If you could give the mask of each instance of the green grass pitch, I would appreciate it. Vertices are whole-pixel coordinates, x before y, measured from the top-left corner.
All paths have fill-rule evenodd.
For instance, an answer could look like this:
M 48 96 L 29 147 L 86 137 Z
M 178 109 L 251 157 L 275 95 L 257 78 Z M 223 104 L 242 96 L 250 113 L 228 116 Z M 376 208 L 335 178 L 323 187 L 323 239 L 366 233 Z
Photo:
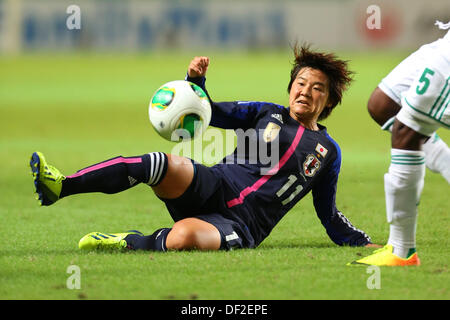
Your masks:
M 2 245 L 0 249 L 0 299 L 284 299 L 449 299 L 449 186 L 442 177 L 428 171 L 419 211 L 417 246 L 423 266 L 406 268 L 380 268 L 380 289 L 368 289 L 367 282 L 371 274 L 363 267 L 347 267 L 346 263 L 372 252 L 369 248 L 337 247 L 329 240 L 315 213 L 309 196 L 295 206 L 257 249 L 225 252 L 175 252 L 161 253 L 139 252 L 80 252 L 77 247 L 78 240 L 90 231 L 114 232 L 136 229 L 148 234 L 160 227 L 170 227 L 172 222 L 165 208 L 148 187 L 141 185 L 117 195 L 92 194 L 69 197 L 50 207 L 39 207 L 34 197 L 34 189 L 28 165 L 31 152 L 39 150 L 45 154 L 49 162 L 68 175 L 91 164 L 119 155 L 132 156 L 154 151 L 170 152 L 174 145 L 159 138 L 150 125 L 147 114 L 149 99 L 158 86 L 168 81 L 183 78 L 190 59 L 197 53 L 161 54 L 155 53 L 142 55 L 40 54 L 0 58 L 0 226 Z M 375 243 L 385 244 L 388 237 L 388 225 L 385 218 L 383 176 L 389 165 L 390 137 L 372 121 L 366 110 L 367 98 L 383 76 L 405 57 L 406 53 L 367 53 L 339 52 L 340 56 L 350 60 L 350 66 L 356 72 L 355 81 L 341 104 L 324 124 L 341 146 L 343 158 L 337 198 L 338 208 L 359 228 L 367 232 Z M 287 87 L 292 56 L 290 52 L 221 53 L 211 52 L 207 88 L 215 101 L 236 100 L 259 100 L 287 104 Z M 79 266 L 81 289 L 68 289 L 66 283 L 71 274 L 66 272 L 70 265 Z M 450 132 L 440 129 L 439 133 L 449 144 Z

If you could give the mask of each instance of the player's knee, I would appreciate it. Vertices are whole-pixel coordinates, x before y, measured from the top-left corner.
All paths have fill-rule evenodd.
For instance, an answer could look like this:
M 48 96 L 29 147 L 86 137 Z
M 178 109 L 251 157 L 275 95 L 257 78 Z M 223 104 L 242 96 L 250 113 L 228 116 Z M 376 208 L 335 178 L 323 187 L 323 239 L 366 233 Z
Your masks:
M 167 159 L 168 163 L 167 170 L 165 176 L 157 186 L 153 187 L 153 189 L 158 196 L 162 198 L 171 199 L 177 198 L 183 194 L 187 189 L 191 183 L 194 176 L 194 169 L 193 164 L 191 160 L 187 158 L 169 154 L 167 154 Z
M 166 245 L 168 249 L 181 250 L 189 250 L 193 249 L 204 250 L 217 250 L 220 246 L 220 234 L 217 236 L 213 231 L 205 230 L 198 228 L 193 224 L 189 223 L 184 220 L 182 220 L 175 223 L 172 229 L 167 238 Z
M 197 234 L 196 230 L 183 221 L 178 221 L 180 222 L 175 223 L 171 231 L 166 244 L 168 249 L 183 250 L 187 250 L 196 248 L 197 242 Z

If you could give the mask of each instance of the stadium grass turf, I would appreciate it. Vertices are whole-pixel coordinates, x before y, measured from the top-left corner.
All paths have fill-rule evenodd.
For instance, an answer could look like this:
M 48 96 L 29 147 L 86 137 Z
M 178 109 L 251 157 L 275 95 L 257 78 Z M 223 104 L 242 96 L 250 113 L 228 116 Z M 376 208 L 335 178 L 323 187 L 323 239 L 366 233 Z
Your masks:
M 296 205 L 257 249 L 226 252 L 171 252 L 167 253 L 133 252 L 80 252 L 77 247 L 78 240 L 90 231 L 115 232 L 137 229 L 149 235 L 157 228 L 173 224 L 163 205 L 143 184 L 117 195 L 91 194 L 65 198 L 51 207 L 39 207 L 34 197 L 34 188 L 27 164 L 32 151 L 41 150 L 50 162 L 67 175 L 93 163 L 119 155 L 130 156 L 155 151 L 171 152 L 174 145 L 159 138 L 148 121 L 147 108 L 150 97 L 159 85 L 171 80 L 183 78 L 189 61 L 196 53 L 156 53 L 139 55 L 40 54 L 0 58 L 0 187 L 1 245 L 0 252 L 0 299 L 449 299 L 449 218 L 448 185 L 442 177 L 428 171 L 419 212 L 417 247 L 423 266 L 408 268 L 381 268 L 381 289 L 368 289 L 367 282 L 370 275 L 364 267 L 351 268 L 344 264 L 372 252 L 367 248 L 338 247 L 330 241 L 316 216 L 309 195 Z M 356 73 L 355 81 L 339 106 L 324 124 L 342 148 L 343 162 L 338 186 L 337 205 L 355 226 L 367 232 L 375 243 L 385 244 L 388 235 L 384 206 L 383 176 L 389 165 L 390 137 L 371 120 L 366 110 L 366 100 L 381 78 L 405 57 L 406 53 L 342 53 Z M 255 100 L 270 101 L 286 105 L 291 52 L 218 53 L 210 52 L 211 62 L 206 86 L 215 100 Z M 66 285 L 69 265 L 78 265 L 81 271 L 81 290 L 69 290 Z M 439 134 L 449 143 L 450 133 L 440 129 Z

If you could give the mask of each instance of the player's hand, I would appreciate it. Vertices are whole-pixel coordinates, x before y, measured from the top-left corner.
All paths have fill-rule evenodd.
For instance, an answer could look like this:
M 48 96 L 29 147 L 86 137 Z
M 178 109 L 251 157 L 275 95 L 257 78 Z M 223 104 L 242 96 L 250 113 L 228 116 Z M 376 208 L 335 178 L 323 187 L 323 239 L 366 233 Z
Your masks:
M 198 56 L 200 57 L 194 57 L 192 61 L 190 63 L 188 69 L 188 76 L 192 78 L 199 77 L 204 77 L 206 74 L 209 64 L 210 61 L 208 57 L 202 56 Z

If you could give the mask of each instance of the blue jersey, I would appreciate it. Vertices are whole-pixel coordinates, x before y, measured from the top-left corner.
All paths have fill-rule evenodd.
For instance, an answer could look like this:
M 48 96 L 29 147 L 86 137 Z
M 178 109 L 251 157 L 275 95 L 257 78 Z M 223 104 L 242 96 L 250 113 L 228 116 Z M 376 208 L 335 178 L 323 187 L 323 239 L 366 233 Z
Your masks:
M 339 146 L 328 134 L 326 128 L 320 125 L 318 132 L 306 129 L 290 116 L 289 109 L 276 104 L 264 102 L 245 102 L 241 101 L 229 102 L 214 102 L 210 99 L 212 110 L 211 126 L 236 130 L 238 138 L 237 146 L 234 152 L 215 165 L 211 169 L 224 180 L 227 186 L 226 199 L 227 212 L 232 218 L 245 224 L 254 238 L 256 246 L 264 240 L 275 226 L 291 208 L 307 194 L 312 191 L 314 206 L 318 217 L 332 241 L 339 245 L 361 246 L 370 243 L 370 239 L 363 231 L 356 229 L 336 207 L 335 201 L 341 161 L 341 152 Z M 205 90 L 205 78 L 190 78 L 185 79 L 195 83 Z

